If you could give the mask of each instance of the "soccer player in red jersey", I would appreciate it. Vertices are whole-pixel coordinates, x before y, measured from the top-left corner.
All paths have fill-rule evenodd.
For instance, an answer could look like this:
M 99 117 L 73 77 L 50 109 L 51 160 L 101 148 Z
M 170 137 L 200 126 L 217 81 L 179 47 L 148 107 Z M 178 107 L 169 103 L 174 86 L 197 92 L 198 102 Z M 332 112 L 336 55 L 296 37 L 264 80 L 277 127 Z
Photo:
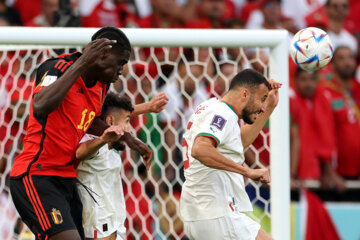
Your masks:
M 129 41 L 124 33 L 116 28 L 107 27 L 101 29 L 94 34 L 91 41 L 86 47 L 83 53 L 77 52 L 63 55 L 48 60 L 41 64 L 37 72 L 36 83 L 33 92 L 27 134 L 24 140 L 24 150 L 15 160 L 10 176 L 10 188 L 14 203 L 21 217 L 38 239 L 45 240 L 84 239 L 84 233 L 82 225 L 82 206 L 76 187 L 76 172 L 74 166 L 75 153 L 80 140 L 96 117 L 100 115 L 108 84 L 117 80 L 130 56 L 131 46 Z M 123 129 L 120 127 L 103 132 L 114 141 L 118 140 L 123 134 Z

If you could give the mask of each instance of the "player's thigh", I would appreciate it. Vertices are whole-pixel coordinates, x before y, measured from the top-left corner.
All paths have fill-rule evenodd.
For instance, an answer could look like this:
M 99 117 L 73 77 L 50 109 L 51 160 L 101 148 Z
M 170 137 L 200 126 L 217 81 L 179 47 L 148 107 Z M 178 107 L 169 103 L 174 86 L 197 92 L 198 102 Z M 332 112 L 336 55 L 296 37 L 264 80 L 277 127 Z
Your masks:
M 44 226 L 43 222 L 40 223 L 39 219 L 38 215 L 39 211 L 35 212 L 35 208 L 33 206 L 33 202 L 29 198 L 24 184 L 22 179 L 10 179 L 10 191 L 12 198 L 14 204 L 22 220 L 34 234 L 36 236 L 42 232 L 46 230 Z M 40 220 L 42 221 L 42 217 Z
M 73 197 L 71 201 L 70 202 L 70 209 L 73 220 L 76 227 L 78 231 L 81 238 L 84 239 L 85 237 L 85 236 L 82 217 L 83 207 L 77 187 L 75 185 Z
M 262 229 L 260 229 L 256 238 L 256 240 L 273 240 L 273 238 L 267 233 Z
M 254 240 L 257 238 L 259 231 L 261 228 L 260 224 L 255 221 L 249 217 L 245 214 L 244 213 L 234 212 L 229 215 L 229 218 L 231 222 L 232 228 L 231 232 L 235 235 L 234 239 L 249 240 Z
M 61 232 L 54 235 L 49 238 L 49 240 L 78 240 L 82 240 L 82 239 L 79 234 L 77 230 L 68 230 Z
M 220 218 L 204 220 L 196 221 L 188 221 L 184 222 L 184 229 L 187 236 L 190 240 L 216 240 L 221 239 L 225 240 L 228 239 L 232 239 L 230 233 L 231 229 L 231 225 L 229 220 L 226 215 L 225 217 L 220 217 Z
M 43 238 L 55 236 L 56 234 L 70 230 L 78 231 L 72 216 L 70 202 L 73 195 L 73 189 L 76 187 L 70 178 L 62 178 L 54 176 L 24 176 L 23 178 L 15 180 L 11 180 L 11 191 L 15 205 L 23 221 L 28 225 L 31 230 L 38 238 L 42 237 Z
M 235 212 L 228 215 L 216 219 L 196 221 L 184 222 L 184 227 L 186 235 L 192 240 L 216 240 L 220 239 L 225 240 L 231 240 L 235 239 L 242 240 L 258 240 L 257 236 L 261 236 L 260 240 L 266 240 L 272 238 L 263 238 L 268 236 L 262 229 L 261 231 L 260 225 L 252 219 L 246 215 L 242 213 Z
M 117 240 L 117 232 L 113 232 L 112 234 L 106 237 L 102 238 L 86 238 L 86 240 Z

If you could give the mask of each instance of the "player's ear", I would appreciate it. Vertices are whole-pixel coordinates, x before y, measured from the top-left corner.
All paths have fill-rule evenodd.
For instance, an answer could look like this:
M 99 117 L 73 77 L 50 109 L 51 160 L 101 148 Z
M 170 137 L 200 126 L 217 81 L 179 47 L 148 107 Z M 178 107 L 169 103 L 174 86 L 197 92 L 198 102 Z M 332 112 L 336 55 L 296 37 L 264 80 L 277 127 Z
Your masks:
M 250 93 L 249 89 L 245 88 L 244 88 L 240 90 L 240 97 L 244 100 L 246 101 L 247 100 L 250 98 Z
M 110 126 L 114 124 L 114 117 L 111 115 L 107 115 L 105 119 L 106 124 Z

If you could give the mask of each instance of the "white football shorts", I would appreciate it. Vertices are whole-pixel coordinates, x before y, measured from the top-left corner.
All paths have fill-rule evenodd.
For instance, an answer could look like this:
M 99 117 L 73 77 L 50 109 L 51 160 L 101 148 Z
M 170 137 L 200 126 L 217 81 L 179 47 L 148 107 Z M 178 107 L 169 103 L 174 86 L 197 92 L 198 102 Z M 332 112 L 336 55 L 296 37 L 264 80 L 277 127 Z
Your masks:
M 260 224 L 256 222 L 245 214 L 238 212 L 233 212 L 226 216 L 214 219 L 194 221 L 184 221 L 184 227 L 186 235 L 192 240 L 236 240 L 255 240 L 260 229 Z

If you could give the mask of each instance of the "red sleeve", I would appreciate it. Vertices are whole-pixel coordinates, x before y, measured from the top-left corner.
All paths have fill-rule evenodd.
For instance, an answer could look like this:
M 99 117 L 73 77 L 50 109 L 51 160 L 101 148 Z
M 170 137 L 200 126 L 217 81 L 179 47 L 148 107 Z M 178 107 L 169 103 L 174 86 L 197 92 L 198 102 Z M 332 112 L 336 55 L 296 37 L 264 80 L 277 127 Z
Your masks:
M 61 77 L 61 76 L 70 65 L 70 63 L 69 63 L 63 59 L 56 58 L 54 59 L 50 59 L 40 65 L 39 69 L 37 70 L 36 81 L 36 85 L 35 83 L 33 94 L 39 93 L 41 90 L 50 85 L 54 82 L 59 78 Z

